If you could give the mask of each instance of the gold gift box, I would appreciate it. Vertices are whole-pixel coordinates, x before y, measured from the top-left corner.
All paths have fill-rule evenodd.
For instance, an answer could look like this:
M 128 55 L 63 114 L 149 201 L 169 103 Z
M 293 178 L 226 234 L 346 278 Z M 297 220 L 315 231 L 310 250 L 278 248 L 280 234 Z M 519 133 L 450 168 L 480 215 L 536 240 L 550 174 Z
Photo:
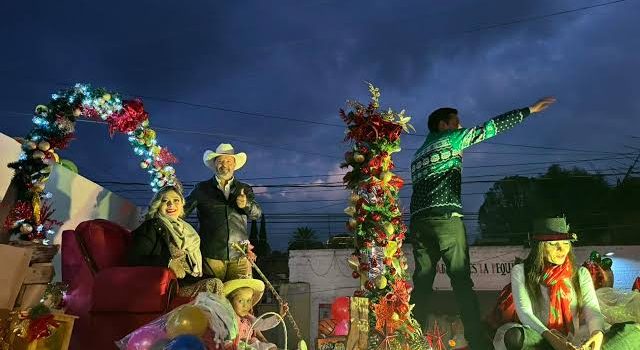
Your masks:
M 59 322 L 59 326 L 57 328 L 53 329 L 51 334 L 48 338 L 38 339 L 29 343 L 26 338 L 20 337 L 15 334 L 10 334 L 8 341 L 8 349 L 15 350 L 68 350 L 76 316 L 69 315 L 62 313 L 53 313 L 54 317 L 54 320 Z

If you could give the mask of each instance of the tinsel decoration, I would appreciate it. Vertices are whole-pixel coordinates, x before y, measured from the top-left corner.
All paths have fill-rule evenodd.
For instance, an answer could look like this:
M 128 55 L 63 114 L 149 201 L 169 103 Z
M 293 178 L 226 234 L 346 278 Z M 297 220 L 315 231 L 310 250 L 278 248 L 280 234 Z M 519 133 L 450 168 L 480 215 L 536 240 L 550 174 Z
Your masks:
M 142 101 L 138 99 L 124 102 L 122 108 L 119 112 L 107 117 L 107 122 L 109 126 L 109 132 L 112 137 L 116 132 L 125 133 L 133 132 L 138 126 L 148 119 L 148 114 L 144 109 Z
M 60 309 L 64 308 L 65 304 L 64 298 L 68 289 L 68 285 L 63 282 L 53 282 L 49 283 L 43 295 L 41 302 L 47 307 L 53 309 Z
M 425 344 L 420 325 L 411 315 L 410 292 L 412 288 L 407 281 L 408 263 L 401 249 L 407 228 L 402 219 L 402 214 L 398 200 L 399 192 L 405 182 L 391 171 L 395 168 L 391 155 L 400 150 L 400 134 L 413 130 L 404 111 L 397 113 L 390 109 L 384 111 L 379 109 L 380 90 L 369 83 L 371 101 L 366 105 L 356 102 L 349 102 L 350 112 L 339 111 L 348 128 L 345 140 L 351 144 L 351 149 L 346 154 L 342 168 L 350 168 L 342 180 L 351 193 L 345 213 L 350 216 L 346 228 L 355 235 L 356 249 L 349 262 L 353 270 L 353 277 L 360 279 L 360 288 L 353 295 L 368 297 L 371 306 L 370 319 L 370 329 L 376 330 L 370 337 L 369 348 L 407 349 L 420 350 L 430 348 Z
M 151 180 L 150 184 L 154 192 L 163 186 L 176 184 L 175 171 L 172 166 L 177 160 L 168 150 L 157 145 L 155 132 L 149 128 L 148 115 L 141 100 L 123 101 L 118 94 L 84 84 L 76 84 L 73 88 L 64 90 L 52 95 L 50 101 L 45 105 L 36 106 L 33 118 L 33 127 L 26 137 L 19 140 L 22 145 L 22 152 L 18 160 L 7 165 L 15 170 L 14 181 L 17 186 L 18 197 L 16 206 L 11 212 L 4 223 L 4 227 L 12 234 L 19 234 L 21 239 L 30 240 L 46 241 L 47 235 L 52 235 L 56 226 L 62 224 L 51 218 L 50 194 L 44 192 L 53 164 L 61 162 L 57 152 L 66 148 L 75 135 L 75 123 L 78 118 L 91 119 L 107 123 L 111 135 L 116 132 L 126 133 L 136 155 L 142 158 L 141 167 L 149 172 Z

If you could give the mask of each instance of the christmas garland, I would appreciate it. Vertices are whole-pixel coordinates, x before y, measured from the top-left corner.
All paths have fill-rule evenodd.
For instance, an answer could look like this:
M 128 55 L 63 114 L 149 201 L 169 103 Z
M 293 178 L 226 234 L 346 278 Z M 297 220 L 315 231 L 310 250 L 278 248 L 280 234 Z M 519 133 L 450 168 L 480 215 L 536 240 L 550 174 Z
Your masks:
M 411 314 L 410 294 L 412 287 L 407 281 L 408 264 L 401 248 L 407 228 L 403 222 L 398 200 L 399 192 L 405 182 L 392 172 L 395 166 L 391 158 L 392 153 L 400 151 L 400 134 L 414 128 L 407 122 L 411 120 L 402 110 L 399 114 L 391 110 L 379 111 L 380 90 L 369 83 L 369 90 L 372 100 L 367 106 L 357 102 L 349 102 L 352 111 L 340 110 L 340 115 L 349 128 L 345 140 L 351 143 L 352 149 L 345 154 L 345 162 L 342 167 L 352 169 L 343 178 L 346 188 L 351 190 L 350 205 L 344 211 L 350 218 L 346 227 L 354 234 L 356 241 L 356 251 L 348 261 L 353 269 L 353 278 L 360 278 L 360 288 L 353 295 L 370 299 L 370 317 L 371 329 L 376 329 L 370 336 L 369 347 L 374 349 L 383 341 L 387 347 L 397 349 L 427 349 L 420 327 Z
M 80 118 L 107 122 L 110 135 L 118 132 L 127 134 L 136 155 L 142 158 L 140 165 L 143 169 L 147 169 L 151 177 L 150 184 L 154 192 L 163 186 L 176 183 L 175 169 L 170 165 L 178 161 L 167 149 L 157 145 L 155 130 L 149 128 L 148 113 L 145 111 L 141 100 L 122 100 L 118 94 L 83 84 L 76 84 L 73 88 L 61 91 L 52 95 L 48 105 L 37 105 L 33 119 L 33 128 L 25 138 L 21 140 L 23 150 L 18 160 L 7 165 L 15 170 L 14 182 L 17 186 L 18 197 L 15 206 L 5 220 L 4 227 L 12 234 L 19 234 L 21 239 L 41 241 L 54 232 L 53 228 L 62 224 L 52 219 L 51 194 L 44 192 L 53 164 L 61 162 L 56 151 L 66 149 L 68 145 L 75 135 L 75 121 Z

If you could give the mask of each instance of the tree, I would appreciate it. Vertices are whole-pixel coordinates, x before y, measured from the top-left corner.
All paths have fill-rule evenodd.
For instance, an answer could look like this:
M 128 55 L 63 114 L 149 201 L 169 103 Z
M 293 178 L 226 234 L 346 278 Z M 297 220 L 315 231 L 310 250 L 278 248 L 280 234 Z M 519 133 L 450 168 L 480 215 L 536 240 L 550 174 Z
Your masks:
M 538 178 L 508 177 L 496 182 L 485 196 L 485 200 L 480 209 L 478 218 L 483 238 L 492 237 L 502 237 L 513 243 L 522 243 L 531 231 L 532 222 L 538 218 L 565 215 L 573 231 L 579 234 L 579 238 L 582 243 L 597 243 L 606 238 L 608 232 L 610 187 L 603 176 L 577 168 L 566 170 L 557 165 L 552 165 L 546 174 Z
M 324 244 L 318 239 L 314 230 L 308 227 L 300 227 L 296 229 L 293 235 L 290 239 L 288 249 L 291 250 L 321 249 L 324 248 Z
M 254 247 L 257 247 L 258 243 L 258 229 L 256 220 L 252 220 L 251 223 L 250 233 L 249 240 Z
M 612 240 L 618 244 L 640 244 L 640 238 L 637 233 L 640 229 L 640 178 L 636 177 L 628 177 L 623 181 L 619 182 L 612 190 L 610 209 L 610 229 Z
M 264 215 L 262 215 L 260 220 L 260 231 L 258 236 L 258 240 L 256 246 L 256 253 L 259 258 L 267 258 L 271 252 L 271 248 L 268 241 L 266 229 L 266 220 Z
M 526 233 L 530 231 L 531 227 L 532 218 L 538 215 L 539 210 L 537 201 L 535 197 L 534 180 L 526 177 L 515 176 L 513 177 L 507 177 L 495 183 L 493 187 L 485 195 L 485 200 L 479 211 L 478 218 L 483 239 L 484 238 L 496 237 L 507 238 L 508 242 L 517 243 L 521 243 L 526 237 Z

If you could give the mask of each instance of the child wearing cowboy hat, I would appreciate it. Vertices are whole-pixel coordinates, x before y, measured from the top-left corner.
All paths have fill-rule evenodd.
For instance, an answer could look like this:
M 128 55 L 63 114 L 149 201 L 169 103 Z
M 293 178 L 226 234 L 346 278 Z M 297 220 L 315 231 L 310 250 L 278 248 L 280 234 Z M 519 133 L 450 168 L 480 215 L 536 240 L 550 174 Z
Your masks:
M 268 342 L 261 332 L 275 327 L 280 323 L 280 319 L 275 316 L 273 316 L 256 321 L 256 317 L 252 315 L 252 309 L 261 299 L 264 293 L 265 285 L 261 280 L 248 278 L 236 279 L 225 282 L 223 288 L 223 294 L 230 302 L 236 314 L 239 328 L 239 342 L 247 342 L 248 349 L 263 350 L 277 350 L 277 345 Z M 283 318 L 288 309 L 288 304 L 283 304 L 280 309 L 280 314 Z M 253 324 L 252 333 L 249 332 Z

